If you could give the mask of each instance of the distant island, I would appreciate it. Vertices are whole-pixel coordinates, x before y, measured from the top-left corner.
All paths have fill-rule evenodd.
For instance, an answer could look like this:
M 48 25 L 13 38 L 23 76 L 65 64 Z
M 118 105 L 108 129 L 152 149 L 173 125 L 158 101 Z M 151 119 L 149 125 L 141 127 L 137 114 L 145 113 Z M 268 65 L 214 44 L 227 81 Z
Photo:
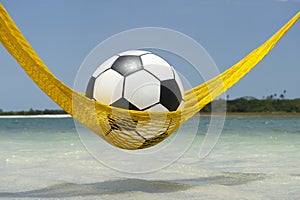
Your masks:
M 244 97 L 232 100 L 218 99 L 213 101 L 215 110 L 218 111 L 218 104 L 220 107 L 226 103 L 226 112 L 229 113 L 274 113 L 278 112 L 285 113 L 300 113 L 300 98 L 294 99 L 282 99 L 284 98 L 276 99 L 271 96 L 264 99 L 257 99 L 253 97 Z M 51 115 L 68 114 L 63 110 L 55 109 L 53 110 L 49 109 L 41 110 L 31 109 L 24 111 L 4 111 L 0 108 L 0 115 Z M 200 112 L 203 113 L 210 113 L 212 109 L 211 103 L 203 108 Z

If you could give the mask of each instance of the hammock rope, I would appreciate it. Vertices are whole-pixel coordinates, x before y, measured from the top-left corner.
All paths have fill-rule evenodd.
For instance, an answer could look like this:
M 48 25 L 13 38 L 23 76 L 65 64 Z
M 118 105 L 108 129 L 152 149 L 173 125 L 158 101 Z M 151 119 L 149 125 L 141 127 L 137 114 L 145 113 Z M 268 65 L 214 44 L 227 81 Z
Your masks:
M 88 98 L 84 94 L 75 91 L 66 85 L 54 76 L 30 45 L 0 2 L 0 40 L 2 44 L 6 49 L 16 60 L 28 75 L 40 88 L 44 92 L 57 104 L 75 119 L 104 139 L 113 145 L 121 148 L 133 150 L 146 148 L 154 145 L 162 141 L 170 135 L 183 123 L 199 111 L 206 105 L 218 97 L 235 84 L 261 61 L 271 50 L 275 45 L 300 17 L 300 11 L 279 30 L 263 44 L 224 72 L 208 81 L 185 92 L 184 98 L 185 102 L 183 110 L 168 112 L 154 112 L 127 110 L 113 107 L 100 103 Z

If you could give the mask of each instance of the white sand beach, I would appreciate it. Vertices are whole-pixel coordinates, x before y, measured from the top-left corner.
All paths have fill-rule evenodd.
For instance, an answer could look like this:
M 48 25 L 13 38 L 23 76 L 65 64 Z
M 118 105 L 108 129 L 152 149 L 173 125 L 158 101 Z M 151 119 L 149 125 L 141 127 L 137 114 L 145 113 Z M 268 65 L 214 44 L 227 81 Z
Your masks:
M 46 115 L 0 115 L 0 118 L 68 118 L 72 116 L 68 114 L 48 114 Z

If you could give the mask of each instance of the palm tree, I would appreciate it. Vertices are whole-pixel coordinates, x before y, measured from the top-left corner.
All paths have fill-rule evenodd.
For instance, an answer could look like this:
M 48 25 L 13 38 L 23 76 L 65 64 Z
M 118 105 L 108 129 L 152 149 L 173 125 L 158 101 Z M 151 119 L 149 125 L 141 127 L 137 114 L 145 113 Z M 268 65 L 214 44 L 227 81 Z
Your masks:
M 280 98 L 283 99 L 284 99 L 286 94 L 286 89 L 285 91 L 284 89 L 283 94 L 280 95 Z
M 273 95 L 272 94 L 266 98 L 272 100 L 273 99 Z

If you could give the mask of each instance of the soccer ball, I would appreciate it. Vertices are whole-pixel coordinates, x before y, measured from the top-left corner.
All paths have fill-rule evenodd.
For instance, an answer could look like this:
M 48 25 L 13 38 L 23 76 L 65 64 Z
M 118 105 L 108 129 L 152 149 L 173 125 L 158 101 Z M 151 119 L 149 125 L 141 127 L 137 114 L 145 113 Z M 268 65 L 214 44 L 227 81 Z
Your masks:
M 86 96 L 102 103 L 116 107 L 132 110 L 138 110 L 143 111 L 147 110 L 152 111 L 175 111 L 183 107 L 183 87 L 180 79 L 173 67 L 168 64 L 165 60 L 158 56 L 147 51 L 133 50 L 121 53 L 108 59 L 96 69 L 89 81 L 86 91 Z
M 88 83 L 86 91 L 86 96 L 99 102 L 116 107 L 129 110 L 146 111 L 175 111 L 183 108 L 184 102 L 184 90 L 179 76 L 171 65 L 166 61 L 160 57 L 148 51 L 136 50 L 130 50 L 111 57 L 98 67 L 92 75 Z M 157 140 L 163 140 L 166 136 L 168 129 L 171 128 L 171 121 L 158 120 L 146 123 L 134 120 L 129 124 L 120 118 L 108 116 L 107 121 L 109 125 L 110 129 L 103 134 L 106 140 L 116 146 L 127 149 L 132 148 L 132 143 L 141 148 L 145 148 L 154 145 Z

